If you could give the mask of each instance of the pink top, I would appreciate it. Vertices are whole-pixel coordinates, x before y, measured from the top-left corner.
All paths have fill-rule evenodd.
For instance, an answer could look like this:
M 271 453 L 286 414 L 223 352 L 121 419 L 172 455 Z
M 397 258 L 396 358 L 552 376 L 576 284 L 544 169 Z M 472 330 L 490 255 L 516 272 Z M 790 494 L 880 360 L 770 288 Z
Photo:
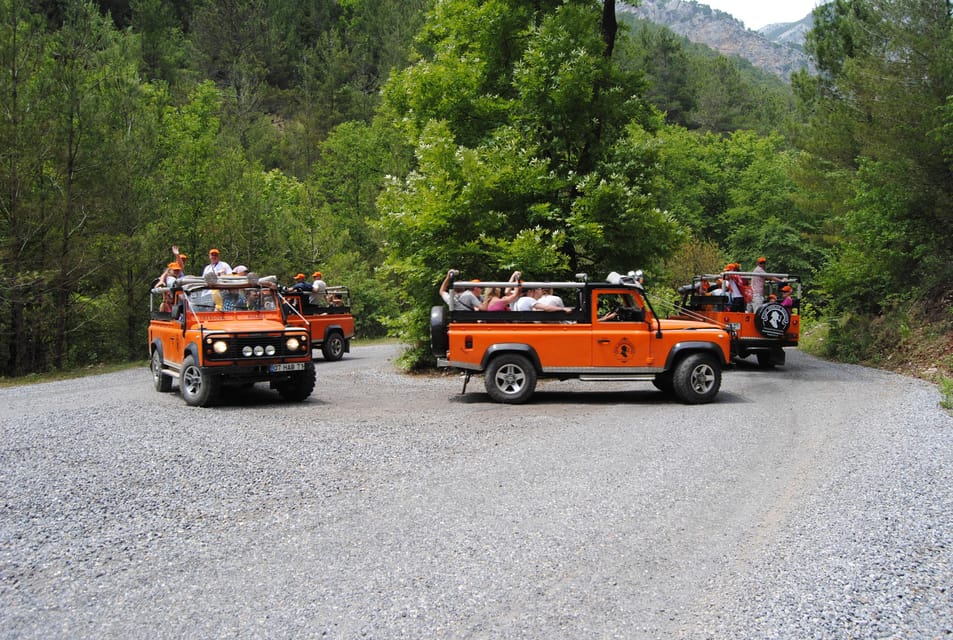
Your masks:
M 500 298 L 496 298 L 487 306 L 487 311 L 507 311 L 509 307 L 507 302 Z

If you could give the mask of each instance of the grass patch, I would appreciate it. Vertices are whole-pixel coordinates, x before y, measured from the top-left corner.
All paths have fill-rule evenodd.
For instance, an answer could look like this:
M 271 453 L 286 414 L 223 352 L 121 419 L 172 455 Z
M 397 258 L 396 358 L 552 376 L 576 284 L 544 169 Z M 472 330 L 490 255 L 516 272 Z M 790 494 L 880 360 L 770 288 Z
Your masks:
M 386 337 L 367 338 L 355 338 L 351 340 L 351 346 L 367 346 L 388 345 L 392 344 L 395 345 L 400 344 L 400 340 L 393 337 Z
M 132 362 L 89 365 L 84 367 L 73 369 L 41 373 L 36 373 L 14 378 L 0 377 L 0 388 L 7 388 L 40 383 L 72 379 L 149 366 L 148 361 L 136 361 Z
M 817 357 L 826 357 L 828 350 L 828 343 L 830 328 L 829 323 L 818 321 L 812 321 L 806 324 L 802 319 L 802 330 L 799 337 L 798 346 L 799 349 Z
M 953 411 L 953 378 L 942 376 L 939 380 L 938 386 L 942 396 L 940 404 L 943 408 L 949 411 Z

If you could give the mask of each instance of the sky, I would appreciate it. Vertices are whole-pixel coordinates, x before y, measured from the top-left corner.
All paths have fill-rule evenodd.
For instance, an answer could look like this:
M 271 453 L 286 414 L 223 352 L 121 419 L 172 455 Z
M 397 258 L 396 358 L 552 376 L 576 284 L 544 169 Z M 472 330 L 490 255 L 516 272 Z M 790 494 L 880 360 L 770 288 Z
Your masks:
M 704 4 L 729 14 L 743 22 L 748 29 L 756 30 L 769 24 L 778 23 L 795 22 L 807 16 L 823 0 L 697 0 L 699 4 Z

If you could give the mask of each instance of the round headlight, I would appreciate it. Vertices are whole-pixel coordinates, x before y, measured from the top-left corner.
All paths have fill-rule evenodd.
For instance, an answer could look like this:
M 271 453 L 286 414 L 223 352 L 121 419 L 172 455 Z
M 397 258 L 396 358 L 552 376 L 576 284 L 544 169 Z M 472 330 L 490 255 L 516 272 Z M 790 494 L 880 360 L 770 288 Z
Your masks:
M 271 356 L 275 355 L 276 350 L 274 346 L 272 345 L 268 345 L 265 347 L 265 351 L 266 355 Z
M 259 357 L 263 355 L 264 353 L 264 348 L 260 345 L 256 345 L 254 348 L 254 355 Z
M 286 344 L 287 350 L 293 352 L 299 350 L 300 344 L 298 338 L 292 337 L 287 340 Z
M 242 351 L 242 355 L 246 357 L 250 357 L 253 353 L 252 347 L 247 345 L 243 347 Z
M 213 343 L 213 351 L 217 354 L 224 354 L 228 349 L 228 344 L 222 340 L 218 340 Z

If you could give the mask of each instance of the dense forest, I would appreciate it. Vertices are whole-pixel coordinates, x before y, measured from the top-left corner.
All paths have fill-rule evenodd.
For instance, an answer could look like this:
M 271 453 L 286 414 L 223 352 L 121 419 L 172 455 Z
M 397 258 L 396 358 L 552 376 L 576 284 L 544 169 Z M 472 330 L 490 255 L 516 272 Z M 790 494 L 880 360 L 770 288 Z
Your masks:
M 913 326 L 931 326 L 942 337 L 953 324 L 953 175 L 953 31 L 948 0 L 838 0 L 818 8 L 807 48 L 817 68 L 786 85 L 740 61 L 714 55 L 651 23 L 617 22 L 614 0 L 127 0 L 0 0 L 0 375 L 9 376 L 145 357 L 150 285 L 171 258 L 173 243 L 189 256 L 186 272 L 200 272 L 210 247 L 221 249 L 223 259 L 289 281 L 294 273 L 321 270 L 329 283 L 351 286 L 361 336 L 395 335 L 411 346 L 404 359 L 408 367 L 426 366 L 427 311 L 449 266 L 481 279 L 504 279 L 517 267 L 530 279 L 644 269 L 655 295 L 669 296 L 691 273 L 766 256 L 773 270 L 801 273 L 807 284 L 806 315 L 829 328 L 825 347 L 831 356 L 864 361 L 910 338 Z M 942 370 L 953 370 L 949 351 Z

